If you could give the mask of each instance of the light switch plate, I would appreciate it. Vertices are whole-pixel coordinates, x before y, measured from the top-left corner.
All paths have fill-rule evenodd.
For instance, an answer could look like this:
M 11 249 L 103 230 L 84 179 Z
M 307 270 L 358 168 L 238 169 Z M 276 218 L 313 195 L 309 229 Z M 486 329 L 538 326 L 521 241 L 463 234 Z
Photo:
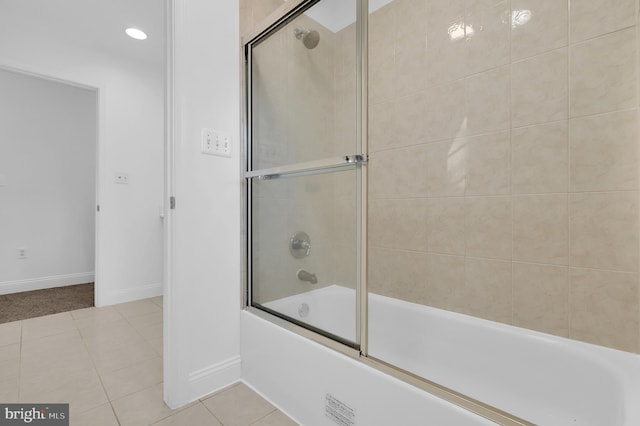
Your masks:
M 227 157 L 231 157 L 231 139 L 229 134 L 215 131 L 210 129 L 203 128 L 201 135 L 201 151 L 203 154 Z

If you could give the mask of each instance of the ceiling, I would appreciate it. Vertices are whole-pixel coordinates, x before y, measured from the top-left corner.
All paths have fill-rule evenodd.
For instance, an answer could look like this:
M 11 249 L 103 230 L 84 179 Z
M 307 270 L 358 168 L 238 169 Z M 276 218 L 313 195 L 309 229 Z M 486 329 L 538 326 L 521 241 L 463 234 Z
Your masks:
M 164 22 L 165 0 L 0 0 L 0 40 L 9 44 L 11 39 L 21 37 L 36 42 L 40 40 L 50 44 L 63 44 L 76 48 L 87 49 L 126 58 L 133 61 L 142 61 L 159 65 L 163 63 L 164 45 Z M 134 40 L 127 36 L 124 31 L 128 27 L 137 27 L 148 33 L 148 39 L 143 41 Z

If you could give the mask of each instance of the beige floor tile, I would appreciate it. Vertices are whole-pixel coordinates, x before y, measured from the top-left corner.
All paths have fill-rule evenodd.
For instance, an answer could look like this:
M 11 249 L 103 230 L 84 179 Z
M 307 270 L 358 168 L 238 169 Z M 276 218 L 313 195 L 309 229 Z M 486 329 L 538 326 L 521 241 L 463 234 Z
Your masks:
M 54 335 L 74 330 L 76 327 L 73 321 L 73 318 L 69 312 L 63 312 L 65 313 L 54 314 L 36 318 L 29 319 L 22 321 L 22 340 L 25 341 L 42 337 Z
M 107 403 L 95 408 L 70 417 L 70 426 L 120 426 L 110 403 Z
M 17 321 L 13 322 L 0 324 L 0 346 L 10 345 L 11 344 L 20 343 L 22 326 L 22 321 Z
M 13 359 L 20 358 L 20 343 L 16 343 L 10 345 L 0 346 L 0 361 L 7 361 Z
M 162 339 L 163 335 L 163 323 L 157 323 L 144 328 L 138 330 L 139 332 L 148 342 L 157 340 Z
M 131 344 L 141 340 L 141 336 L 131 325 L 125 318 L 108 323 L 88 325 L 81 327 L 80 332 L 84 341 L 90 350 L 94 350 L 98 351 L 116 346 Z
M 196 405 L 184 410 L 154 424 L 154 426 L 183 426 L 187 425 L 200 426 L 222 426 L 222 425 L 211 412 L 206 409 L 201 403 L 197 403 Z
M 154 349 L 141 337 L 139 341 L 110 347 L 103 347 L 96 349 L 90 347 L 90 353 L 96 368 L 101 373 L 118 370 L 149 359 L 156 358 L 158 355 Z
M 71 313 L 75 323 L 78 328 L 86 328 L 91 326 L 95 326 L 108 323 L 119 320 L 123 318 L 119 311 L 112 306 L 98 308 L 94 307 L 73 311 Z
M 171 410 L 163 401 L 163 384 L 159 384 L 111 402 L 117 416 L 122 426 L 146 426 L 170 416 L 178 411 Z
M 20 365 L 20 358 L 14 358 L 3 361 L 0 361 L 0 381 L 4 381 L 16 379 L 19 377 Z
M 141 315 L 127 318 L 128 322 L 131 324 L 134 329 L 139 330 L 146 328 L 153 325 L 162 324 L 163 318 L 163 313 L 161 310 Z
M 244 384 L 240 383 L 228 389 L 218 393 L 202 401 L 202 402 L 221 422 L 224 426 L 248 426 L 275 410 L 273 406 Z
M 40 355 L 44 355 L 49 357 L 53 356 L 66 354 L 80 350 L 85 347 L 81 337 L 77 330 L 72 330 L 58 334 L 39 338 L 26 341 L 22 343 L 21 353 L 23 357 L 28 357 Z
M 28 375 L 24 373 L 20 375 L 20 396 L 22 400 L 27 400 L 32 396 L 39 395 L 63 387 L 72 385 L 77 382 L 91 377 L 95 372 L 94 366 L 79 368 L 74 366 L 72 360 L 69 364 L 42 371 L 37 374 Z
M 20 400 L 23 402 L 44 401 L 54 403 L 70 403 L 70 416 L 72 417 L 78 414 L 95 408 L 108 402 L 108 400 L 101 383 L 100 379 L 94 370 L 89 370 L 82 377 L 78 377 L 70 383 L 54 389 L 45 390 L 33 388 L 30 392 L 21 388 L 20 395 Z
M 128 317 L 132 317 L 151 313 L 159 311 L 161 308 L 155 303 L 154 303 L 148 299 L 141 300 L 115 305 L 114 306 L 123 316 Z
M 163 306 L 163 296 L 156 296 L 158 297 L 154 297 L 147 300 L 149 300 L 157 305 L 162 308 Z
M 78 333 L 75 331 L 46 337 L 23 343 L 21 363 L 21 379 L 30 379 L 34 382 L 45 381 L 57 382 L 69 374 L 94 368 L 92 360 Z
M 162 337 L 159 339 L 155 339 L 148 342 L 152 347 L 157 354 L 161 357 L 163 357 L 163 339 Z
M 163 364 L 161 358 L 157 357 L 152 359 L 137 363 L 125 368 L 101 374 L 102 382 L 111 401 L 115 400 L 163 382 Z
M 279 410 L 275 411 L 252 424 L 252 426 L 294 426 L 299 425 Z
M 5 403 L 14 403 L 19 401 L 19 382 L 17 377 L 10 379 L 4 381 L 0 380 L 0 402 Z

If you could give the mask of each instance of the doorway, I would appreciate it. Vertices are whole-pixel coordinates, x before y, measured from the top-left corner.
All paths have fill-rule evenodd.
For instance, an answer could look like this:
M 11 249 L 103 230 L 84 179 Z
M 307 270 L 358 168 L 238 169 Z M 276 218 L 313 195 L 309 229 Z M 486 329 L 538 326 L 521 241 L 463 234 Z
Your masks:
M 98 120 L 98 93 L 97 89 L 8 69 L 0 69 L 0 90 L 3 94 L 0 105 L 0 202 L 4 207 L 0 219 L 0 250 L 3 254 L 0 271 L 0 303 L 8 304 L 0 317 L 1 323 L 91 306 L 94 302 L 96 228 Z

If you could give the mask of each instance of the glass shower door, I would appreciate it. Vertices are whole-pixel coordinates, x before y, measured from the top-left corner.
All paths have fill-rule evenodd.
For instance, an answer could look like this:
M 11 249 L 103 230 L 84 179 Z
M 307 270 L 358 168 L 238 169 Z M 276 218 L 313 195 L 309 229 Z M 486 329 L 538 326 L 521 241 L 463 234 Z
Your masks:
M 287 19 L 277 27 L 247 45 L 248 143 L 246 178 L 248 191 L 248 272 L 250 305 L 355 347 L 360 343 L 357 331 L 359 265 L 361 168 L 364 158 L 360 153 L 358 125 L 358 77 L 355 21 L 356 2 L 323 0 Z

